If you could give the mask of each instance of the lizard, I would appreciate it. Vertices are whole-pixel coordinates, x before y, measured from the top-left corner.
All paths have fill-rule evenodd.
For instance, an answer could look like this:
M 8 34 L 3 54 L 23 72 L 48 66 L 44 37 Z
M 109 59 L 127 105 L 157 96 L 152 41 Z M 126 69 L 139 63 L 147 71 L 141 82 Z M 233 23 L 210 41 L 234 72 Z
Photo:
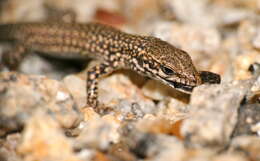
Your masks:
M 86 89 L 87 96 L 86 99 L 86 106 L 97 108 L 99 104 L 98 99 L 98 83 L 99 79 L 119 69 L 129 69 L 135 71 L 140 74 L 159 81 L 171 87 L 186 93 L 190 93 L 193 88 L 206 82 L 215 83 L 220 83 L 220 77 L 216 74 L 209 72 L 199 72 L 195 67 L 188 53 L 174 46 L 167 42 L 155 37 L 130 34 L 110 26 L 98 23 L 64 23 L 58 22 L 49 23 L 32 22 L 30 23 L 0 24 L 0 41 L 12 41 L 15 45 L 13 50 L 2 54 L 2 64 L 12 69 L 16 69 L 21 61 L 29 51 L 39 51 L 55 57 L 64 57 L 68 58 L 73 57 L 83 58 L 87 57 L 96 59 L 100 62 L 95 66 L 87 70 Z

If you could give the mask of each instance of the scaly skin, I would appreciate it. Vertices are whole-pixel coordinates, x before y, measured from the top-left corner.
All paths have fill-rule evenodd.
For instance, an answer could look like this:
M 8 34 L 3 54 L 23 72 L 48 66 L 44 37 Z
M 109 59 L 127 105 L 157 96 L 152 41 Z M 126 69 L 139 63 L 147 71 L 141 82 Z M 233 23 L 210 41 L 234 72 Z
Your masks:
M 167 85 L 182 91 L 189 92 L 196 86 L 200 85 L 202 81 L 199 73 L 194 66 L 190 57 L 186 52 L 177 48 L 166 42 L 154 37 L 133 35 L 122 32 L 114 28 L 105 25 L 94 23 L 83 24 L 55 23 L 26 23 L 22 24 L 6 24 L 0 25 L 0 40 L 9 40 L 14 41 L 15 45 L 14 51 L 3 54 L 3 63 L 11 69 L 15 69 L 27 51 L 38 51 L 58 57 L 91 57 L 99 60 L 99 64 L 88 70 L 87 75 L 87 105 L 93 107 L 97 107 L 98 103 L 97 99 L 98 93 L 98 80 L 102 77 L 118 69 L 131 69 L 141 74 L 160 81 Z

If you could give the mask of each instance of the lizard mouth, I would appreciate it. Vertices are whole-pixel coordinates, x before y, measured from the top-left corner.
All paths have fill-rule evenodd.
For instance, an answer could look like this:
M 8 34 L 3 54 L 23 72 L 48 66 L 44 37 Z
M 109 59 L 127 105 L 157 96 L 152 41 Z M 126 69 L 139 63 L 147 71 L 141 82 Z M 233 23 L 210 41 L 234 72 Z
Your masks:
M 200 71 L 200 77 L 202 81 L 202 84 L 206 84 L 204 83 L 211 84 L 219 84 L 221 82 L 221 78 L 220 75 L 210 72 L 206 71 Z M 167 83 L 168 84 L 173 87 L 179 90 L 180 90 L 185 93 L 191 93 L 193 89 L 196 86 L 192 85 L 184 84 L 182 83 L 169 80 L 165 80 Z
M 166 80 L 169 84 L 175 88 L 180 90 L 186 93 L 188 93 L 192 92 L 192 91 L 195 86 L 193 86 L 181 83 L 168 80 Z

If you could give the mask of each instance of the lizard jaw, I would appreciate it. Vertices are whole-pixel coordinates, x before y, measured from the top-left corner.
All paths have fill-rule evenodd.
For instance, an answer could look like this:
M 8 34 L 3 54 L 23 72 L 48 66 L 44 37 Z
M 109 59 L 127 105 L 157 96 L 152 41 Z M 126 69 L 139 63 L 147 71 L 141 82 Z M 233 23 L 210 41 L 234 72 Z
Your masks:
M 206 71 L 200 71 L 199 74 L 202 81 L 202 84 L 206 83 L 209 84 L 219 84 L 221 82 L 221 78 L 218 74 Z M 194 87 L 196 87 L 196 85 L 191 85 L 182 83 L 179 81 L 164 80 L 165 83 L 172 87 L 185 93 L 191 93 Z
M 193 86 L 181 83 L 168 80 L 166 80 L 167 84 L 169 84 L 171 87 L 176 88 L 176 89 L 181 91 L 185 93 L 191 93 L 193 89 L 195 86 Z
M 181 82 L 179 78 L 177 82 L 177 80 L 173 80 L 163 79 L 163 78 L 159 76 L 157 79 L 163 83 L 175 89 L 184 93 L 190 94 L 192 91 L 194 87 L 196 87 L 195 83 L 194 85 L 192 84 L 187 84 L 183 83 L 184 81 Z

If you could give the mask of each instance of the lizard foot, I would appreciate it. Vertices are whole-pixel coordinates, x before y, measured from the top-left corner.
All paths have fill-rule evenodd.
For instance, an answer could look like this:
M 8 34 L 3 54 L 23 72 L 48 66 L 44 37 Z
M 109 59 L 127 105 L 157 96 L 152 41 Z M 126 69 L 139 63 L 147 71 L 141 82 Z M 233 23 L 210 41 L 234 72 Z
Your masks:
M 91 108 L 97 113 L 102 116 L 107 114 L 113 111 L 113 108 L 105 105 L 103 104 L 99 104 L 96 106 L 86 105 L 83 107 L 81 108 L 83 109 L 87 108 Z

